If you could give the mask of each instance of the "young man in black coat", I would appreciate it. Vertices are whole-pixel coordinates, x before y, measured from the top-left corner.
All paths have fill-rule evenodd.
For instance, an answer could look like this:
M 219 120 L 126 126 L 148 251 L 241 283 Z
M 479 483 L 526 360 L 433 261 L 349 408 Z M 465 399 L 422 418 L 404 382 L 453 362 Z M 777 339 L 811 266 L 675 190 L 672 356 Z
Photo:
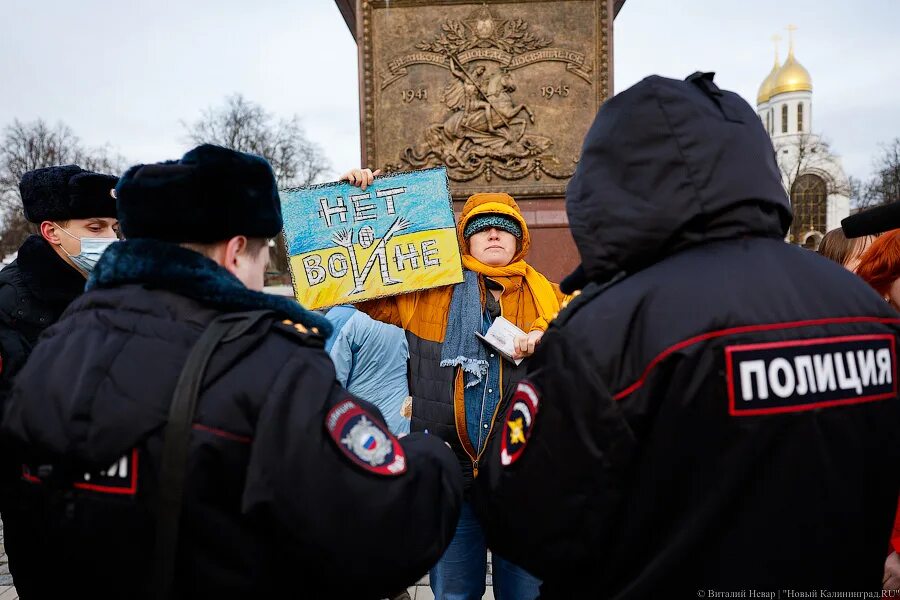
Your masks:
M 68 305 L 84 292 L 86 277 L 105 248 L 117 240 L 116 206 L 112 191 L 117 181 L 116 177 L 84 170 L 75 164 L 37 169 L 23 174 L 19 186 L 26 219 L 38 227 L 39 235 L 30 235 L 18 250 L 16 259 L 0 272 L 0 409 L 8 393 L 15 374 L 21 369 L 42 332 L 58 320 Z M 9 479 L 18 477 L 18 467 L 7 462 L 8 457 L 5 452 L 0 461 L 0 511 L 3 519 L 6 549 L 13 574 L 18 572 L 21 545 L 29 543 L 31 533 L 18 515 L 18 504 L 9 497 Z
M 587 135 L 578 168 L 567 190 L 567 213 L 583 265 L 565 284 L 583 291 L 551 325 L 514 396 L 477 484 L 490 546 L 543 579 L 542 598 L 713 598 L 713 592 L 879 590 L 900 484 L 900 404 L 897 397 L 896 352 L 900 323 L 897 313 L 852 273 L 813 253 L 783 241 L 792 216 L 769 138 L 752 108 L 736 94 L 718 89 L 710 74 L 697 73 L 684 82 L 651 76 L 605 103 Z
M 28 237 L 19 249 L 15 260 L 0 271 L 0 394 L 4 394 L 14 374 L 21 368 L 42 331 L 57 321 L 67 306 L 84 291 L 86 277 L 104 249 L 117 240 L 116 204 L 111 193 L 117 181 L 117 177 L 87 171 L 74 164 L 39 169 L 25 173 L 19 185 L 26 219 L 39 227 L 39 234 Z
M 109 248 L 89 278 L 88 290 L 46 334 L 17 379 L 6 410 L 2 431 L 18 450 L 24 467 L 19 491 L 35 534 L 24 577 L 13 574 L 22 597 L 59 598 L 74 581 L 99 598 L 144 598 L 160 593 L 153 545 L 163 539 L 154 521 L 170 487 L 160 489 L 163 436 L 174 391 L 188 355 L 209 324 L 224 314 L 267 311 L 217 346 L 205 374 L 191 426 L 177 547 L 161 555 L 175 557 L 173 598 L 379 597 L 415 581 L 439 558 L 453 534 L 461 503 L 462 479 L 453 453 L 436 437 L 418 434 L 398 440 L 389 432 L 379 411 L 340 387 L 322 343 L 330 327 L 326 320 L 291 300 L 261 293 L 268 254 L 267 240 L 282 230 L 280 203 L 271 166 L 258 157 L 204 144 L 178 161 L 131 167 L 117 184 L 118 213 L 125 240 Z

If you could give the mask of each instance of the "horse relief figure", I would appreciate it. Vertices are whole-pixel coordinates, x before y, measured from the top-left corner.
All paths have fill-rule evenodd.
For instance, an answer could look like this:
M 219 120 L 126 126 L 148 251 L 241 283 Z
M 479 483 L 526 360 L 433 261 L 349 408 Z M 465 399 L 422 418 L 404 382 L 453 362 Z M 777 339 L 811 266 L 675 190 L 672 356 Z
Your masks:
M 464 2 L 450 2 L 446 9 L 425 9 L 425 5 L 446 5 L 435 0 L 422 0 L 422 19 L 437 18 L 434 29 L 411 45 L 401 32 L 385 32 L 391 42 L 375 52 L 362 46 L 364 55 L 378 56 L 378 82 L 372 81 L 376 63 L 365 63 L 370 83 L 381 83 L 366 99 L 369 132 L 376 123 L 385 127 L 384 135 L 367 136 L 367 152 L 386 173 L 444 166 L 455 190 L 471 192 L 491 183 L 493 178 L 519 182 L 512 189 L 523 195 L 541 194 L 540 190 L 553 189 L 554 196 L 565 190 L 562 183 L 573 175 L 581 144 L 572 134 L 576 129 L 589 126 L 587 107 L 596 104 L 601 95 L 595 83 L 607 84 L 608 55 L 602 37 L 595 36 L 588 25 L 599 14 L 582 12 L 582 24 L 564 23 L 548 17 L 551 2 L 517 3 L 518 8 L 485 5 L 470 10 L 450 7 Z M 408 89 L 391 88 L 406 79 Z M 597 59 L 604 61 L 600 73 L 594 69 Z M 531 18 L 541 24 L 532 27 Z
M 527 133 L 528 127 L 536 122 L 534 113 L 525 103 L 516 103 L 513 97 L 516 85 L 512 74 L 501 69 L 489 73 L 485 65 L 478 65 L 468 72 L 454 57 L 450 56 L 450 72 L 453 78 L 444 88 L 441 99 L 450 112 L 442 123 L 433 123 L 425 130 L 422 142 L 405 150 L 401 158 L 401 168 L 416 168 L 446 165 L 451 178 L 460 181 L 470 180 L 490 170 L 508 179 L 518 179 L 535 170 L 532 159 L 544 153 L 552 144 L 550 138 Z

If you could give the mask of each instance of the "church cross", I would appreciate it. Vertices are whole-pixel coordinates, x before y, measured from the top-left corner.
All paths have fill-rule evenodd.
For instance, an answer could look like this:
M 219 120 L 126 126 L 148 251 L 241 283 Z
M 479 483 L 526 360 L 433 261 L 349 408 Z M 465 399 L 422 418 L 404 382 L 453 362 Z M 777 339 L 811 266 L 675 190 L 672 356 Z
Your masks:
M 798 27 L 790 23 L 786 28 L 789 33 L 789 52 L 793 54 L 794 39 L 793 34 L 798 28 Z

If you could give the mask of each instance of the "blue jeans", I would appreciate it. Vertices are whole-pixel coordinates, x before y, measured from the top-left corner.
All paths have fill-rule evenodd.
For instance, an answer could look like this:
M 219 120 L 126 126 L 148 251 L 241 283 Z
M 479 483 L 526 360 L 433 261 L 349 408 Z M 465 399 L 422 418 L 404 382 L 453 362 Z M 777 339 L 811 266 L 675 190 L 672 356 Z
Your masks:
M 462 507 L 460 518 L 452 541 L 442 557 L 430 572 L 430 585 L 436 600 L 481 600 L 485 592 L 485 581 L 487 562 L 487 547 L 483 531 L 475 516 L 470 504 L 466 501 Z M 495 600 L 535 600 L 539 594 L 540 581 L 523 569 L 493 554 L 492 558 L 494 595 Z

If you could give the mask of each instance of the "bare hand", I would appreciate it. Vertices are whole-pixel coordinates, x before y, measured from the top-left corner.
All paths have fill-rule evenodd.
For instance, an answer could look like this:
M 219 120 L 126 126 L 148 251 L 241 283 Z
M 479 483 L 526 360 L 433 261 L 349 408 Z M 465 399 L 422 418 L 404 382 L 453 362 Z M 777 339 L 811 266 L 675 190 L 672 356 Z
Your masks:
M 534 352 L 537 345 L 540 341 L 544 333 L 541 331 L 533 331 L 523 336 L 517 336 L 514 343 L 515 345 L 515 352 L 513 356 L 515 359 L 531 356 Z
M 900 589 L 900 555 L 896 552 L 892 552 L 887 558 L 884 565 L 883 588 L 885 590 L 895 590 Z
M 347 181 L 352 185 L 360 187 L 364 192 L 367 186 L 371 185 L 375 177 L 379 176 L 382 172 L 380 169 L 373 171 L 367 168 L 359 168 L 357 169 L 353 169 L 347 172 L 340 177 L 340 181 Z

